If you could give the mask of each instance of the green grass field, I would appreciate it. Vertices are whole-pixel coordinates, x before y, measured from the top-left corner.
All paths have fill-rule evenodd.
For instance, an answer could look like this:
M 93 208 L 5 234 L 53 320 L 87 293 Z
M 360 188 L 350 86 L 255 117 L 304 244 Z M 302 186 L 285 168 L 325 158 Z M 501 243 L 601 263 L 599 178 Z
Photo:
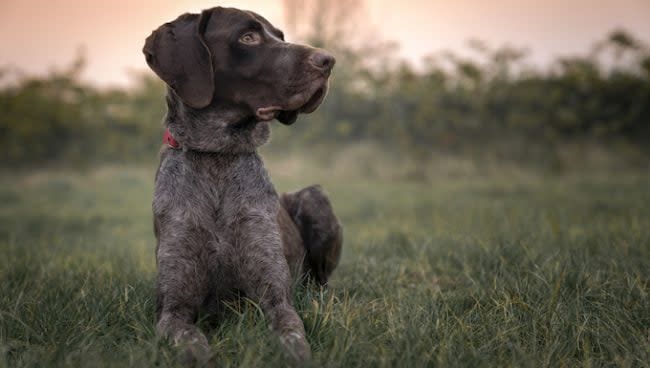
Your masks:
M 425 175 L 389 174 L 379 166 L 355 174 L 344 165 L 367 166 L 351 157 L 337 165 L 318 169 L 298 161 L 267 159 L 269 170 L 280 192 L 319 182 L 327 189 L 345 228 L 344 254 L 328 290 L 297 289 L 294 300 L 307 329 L 315 357 L 307 366 L 342 367 L 502 366 L 524 367 L 596 367 L 601 366 L 650 367 L 650 174 L 646 172 L 584 173 L 554 177 L 496 167 L 484 172 L 451 163 L 430 164 Z M 86 366 L 91 367 L 176 366 L 175 349 L 155 337 L 153 318 L 154 243 L 150 204 L 155 166 L 145 167 L 103 167 L 81 172 L 54 170 L 26 173 L 2 173 L 0 185 L 0 367 Z M 243 299 L 218 327 L 206 330 L 219 365 L 253 367 L 286 366 L 285 358 L 257 306 Z

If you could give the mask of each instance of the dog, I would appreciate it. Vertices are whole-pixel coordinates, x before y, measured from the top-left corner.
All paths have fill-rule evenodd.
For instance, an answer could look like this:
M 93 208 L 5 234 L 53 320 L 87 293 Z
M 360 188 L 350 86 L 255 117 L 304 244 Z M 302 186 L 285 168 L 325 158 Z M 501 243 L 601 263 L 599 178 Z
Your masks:
M 291 303 L 292 278 L 309 277 L 324 286 L 339 261 L 342 245 L 342 228 L 321 186 L 313 186 L 291 193 L 277 195 L 256 149 L 269 139 L 271 121 L 275 119 L 286 125 L 293 124 L 300 113 L 312 113 L 324 100 L 335 58 L 325 50 L 285 42 L 283 33 L 263 17 L 253 12 L 229 8 L 215 7 L 196 14 L 186 13 L 156 29 L 146 40 L 143 50 L 148 65 L 167 85 L 166 144 L 161 150 L 153 199 L 154 232 L 157 240 L 156 331 L 197 361 L 207 361 L 211 355 L 207 339 L 195 324 L 198 313 L 216 313 L 222 303 L 233 295 L 244 295 L 259 304 L 290 356 L 300 361 L 310 359 L 311 352 L 303 324 Z

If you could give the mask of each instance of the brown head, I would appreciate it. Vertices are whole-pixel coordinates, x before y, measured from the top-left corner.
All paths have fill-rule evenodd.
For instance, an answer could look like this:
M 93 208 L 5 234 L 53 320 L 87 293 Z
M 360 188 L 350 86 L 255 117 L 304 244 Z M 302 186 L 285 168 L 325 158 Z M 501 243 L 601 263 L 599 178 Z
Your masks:
M 283 33 L 258 14 L 231 8 L 216 7 L 204 11 L 200 14 L 184 14 L 173 21 L 162 25 L 147 38 L 143 49 L 148 65 L 188 107 L 197 110 L 228 107 L 236 107 L 256 121 L 269 121 L 276 118 L 284 124 L 292 124 L 300 113 L 311 113 L 318 107 L 326 95 L 330 73 L 335 63 L 334 57 L 324 50 L 302 45 L 285 42 Z

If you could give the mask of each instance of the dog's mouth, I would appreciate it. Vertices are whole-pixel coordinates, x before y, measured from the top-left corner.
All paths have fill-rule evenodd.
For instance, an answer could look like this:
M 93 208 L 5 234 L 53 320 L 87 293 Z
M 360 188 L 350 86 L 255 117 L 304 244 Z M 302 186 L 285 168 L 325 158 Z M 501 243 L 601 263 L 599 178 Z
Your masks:
M 316 110 L 320 105 L 324 99 L 327 87 L 326 82 L 324 85 L 317 89 L 315 93 L 311 97 L 302 107 L 298 109 L 299 112 L 308 114 Z
M 258 108 L 256 111 L 256 116 L 259 121 L 269 121 L 275 119 L 286 125 L 291 125 L 296 121 L 299 113 L 309 114 L 317 109 L 323 101 L 326 95 L 328 88 L 328 82 L 325 80 L 315 85 L 317 89 L 310 88 L 305 92 L 296 95 L 289 99 L 285 106 L 273 106 Z

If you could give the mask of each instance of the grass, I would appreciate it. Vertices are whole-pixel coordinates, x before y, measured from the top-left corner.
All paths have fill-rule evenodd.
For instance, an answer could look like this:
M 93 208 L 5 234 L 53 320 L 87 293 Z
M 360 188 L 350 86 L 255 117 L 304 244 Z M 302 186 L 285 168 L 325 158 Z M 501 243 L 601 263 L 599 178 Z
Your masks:
M 344 255 L 328 290 L 298 289 L 294 298 L 315 353 L 310 366 L 342 367 L 505 366 L 523 367 L 598 366 L 649 367 L 650 362 L 650 176 L 647 172 L 587 173 L 552 177 L 496 168 L 487 173 L 474 170 L 444 170 L 463 166 L 447 162 L 431 164 L 421 171 L 437 175 L 392 175 L 379 165 L 355 174 L 354 159 L 350 157 L 322 170 L 298 161 L 268 159 L 271 173 L 279 190 L 289 190 L 320 181 L 329 192 L 345 228 Z M 2 174 L 0 183 L 0 367 L 83 366 L 87 367 L 176 366 L 175 350 L 155 337 L 153 323 L 154 238 L 152 232 L 150 203 L 154 166 L 144 169 L 136 167 L 103 167 L 84 172 L 50 171 Z M 255 305 L 243 299 L 217 328 L 207 329 L 218 362 L 223 366 L 286 366 L 280 347 Z

